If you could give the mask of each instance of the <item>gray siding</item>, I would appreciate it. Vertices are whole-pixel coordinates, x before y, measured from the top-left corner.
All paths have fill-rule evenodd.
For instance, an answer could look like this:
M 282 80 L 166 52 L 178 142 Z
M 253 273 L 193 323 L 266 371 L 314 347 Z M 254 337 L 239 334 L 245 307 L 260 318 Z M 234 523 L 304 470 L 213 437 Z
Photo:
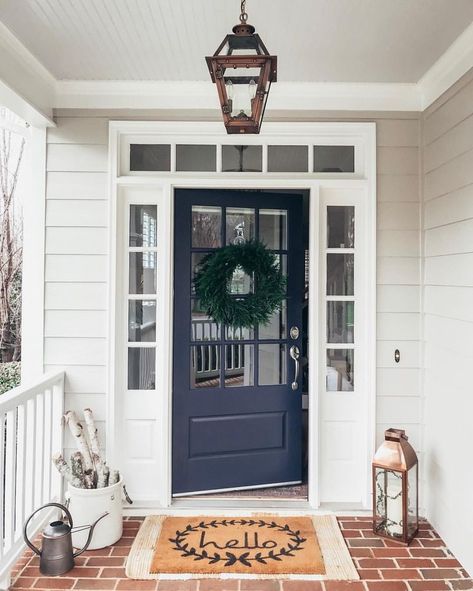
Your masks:
M 473 565 L 471 546 L 473 535 L 473 522 L 471 518 L 471 490 L 473 486 L 473 472 L 465 462 L 473 446 L 471 419 L 473 415 L 473 402 L 470 373 L 473 362 L 473 109 L 473 76 L 469 73 L 425 112 L 423 126 L 424 159 L 423 227 L 425 259 L 424 282 L 424 354 L 425 430 L 427 478 L 427 515 L 438 529 L 456 555 L 471 572 Z

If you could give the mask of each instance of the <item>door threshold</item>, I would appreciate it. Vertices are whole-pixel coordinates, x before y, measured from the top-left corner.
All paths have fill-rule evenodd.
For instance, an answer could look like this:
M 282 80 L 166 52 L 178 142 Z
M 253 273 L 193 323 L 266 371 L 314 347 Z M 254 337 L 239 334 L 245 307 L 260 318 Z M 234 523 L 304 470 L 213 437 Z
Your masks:
M 227 510 L 264 511 L 280 510 L 299 511 L 309 511 L 313 509 L 307 500 L 302 500 L 298 499 L 294 500 L 262 499 L 237 499 L 227 498 L 223 499 L 217 498 L 202 498 L 198 499 L 180 498 L 172 501 L 171 507 L 175 509 L 185 509 L 194 510 L 198 509 Z
M 209 495 L 238 491 L 248 491 L 264 489 L 287 487 L 302 484 L 301 480 L 296 481 L 284 482 L 257 485 L 249 485 L 245 486 L 206 490 L 182 493 L 178 493 L 171 495 L 175 498 L 205 496 L 209 497 Z

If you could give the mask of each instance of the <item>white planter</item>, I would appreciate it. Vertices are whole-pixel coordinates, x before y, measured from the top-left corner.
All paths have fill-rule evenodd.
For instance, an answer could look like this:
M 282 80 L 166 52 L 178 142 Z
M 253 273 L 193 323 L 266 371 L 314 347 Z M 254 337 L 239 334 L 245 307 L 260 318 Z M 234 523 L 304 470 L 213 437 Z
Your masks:
M 70 499 L 69 509 L 71 513 L 74 527 L 93 524 L 105 511 L 109 513 L 95 527 L 89 549 L 97 549 L 112 545 L 121 538 L 123 529 L 122 520 L 122 489 L 123 483 L 121 479 L 119 482 L 108 487 L 95 489 L 85 489 L 73 487 L 69 483 L 66 498 Z M 85 544 L 89 533 L 89 529 L 72 534 L 72 540 L 74 548 L 82 548 Z

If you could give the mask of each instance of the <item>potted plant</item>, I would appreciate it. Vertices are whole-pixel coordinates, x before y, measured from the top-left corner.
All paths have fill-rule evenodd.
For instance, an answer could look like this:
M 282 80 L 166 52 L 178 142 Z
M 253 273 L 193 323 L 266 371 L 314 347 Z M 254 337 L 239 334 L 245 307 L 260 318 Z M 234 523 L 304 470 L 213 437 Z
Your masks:
M 126 500 L 131 503 L 124 486 L 118 470 L 110 470 L 101 454 L 100 449 L 97 430 L 91 409 L 87 408 L 83 410 L 85 427 L 78 419 L 74 411 L 67 411 L 64 416 L 64 424 L 68 426 L 73 436 L 78 450 L 71 455 L 70 464 L 66 461 L 61 453 L 55 454 L 52 459 L 55 466 L 68 483 L 68 490 L 66 494 L 74 524 L 79 525 L 92 523 L 105 512 L 109 513 L 96 527 L 89 549 L 98 549 L 114 544 L 122 537 L 122 487 L 125 493 Z M 87 537 L 87 531 L 78 531 L 73 534 L 73 546 L 82 548 Z

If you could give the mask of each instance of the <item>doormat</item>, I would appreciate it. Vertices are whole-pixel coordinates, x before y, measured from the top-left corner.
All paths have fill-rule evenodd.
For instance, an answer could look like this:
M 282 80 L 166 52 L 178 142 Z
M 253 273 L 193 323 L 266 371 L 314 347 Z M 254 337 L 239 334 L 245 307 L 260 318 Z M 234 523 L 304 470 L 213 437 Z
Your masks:
M 127 577 L 134 579 L 242 578 L 354 580 L 359 578 L 334 515 L 302 516 L 283 516 L 257 514 L 245 517 L 215 517 L 211 516 L 183 517 L 150 516 L 145 519 L 132 546 L 126 567 Z

